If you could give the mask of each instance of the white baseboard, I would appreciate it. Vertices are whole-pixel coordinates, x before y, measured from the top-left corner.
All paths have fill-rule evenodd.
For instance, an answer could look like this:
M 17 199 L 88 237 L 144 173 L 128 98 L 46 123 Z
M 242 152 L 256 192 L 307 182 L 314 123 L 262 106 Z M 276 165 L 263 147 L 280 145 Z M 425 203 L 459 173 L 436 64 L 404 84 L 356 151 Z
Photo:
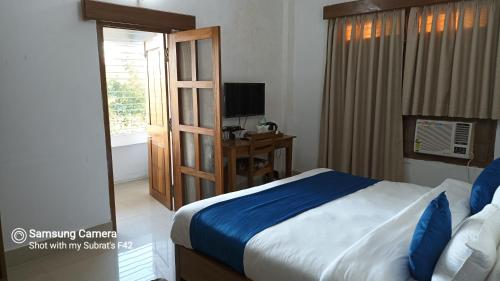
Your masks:
M 130 179 L 120 180 L 114 182 L 115 185 L 120 184 L 122 184 L 134 181 L 143 180 L 148 179 L 148 176 L 143 176 L 139 177 Z

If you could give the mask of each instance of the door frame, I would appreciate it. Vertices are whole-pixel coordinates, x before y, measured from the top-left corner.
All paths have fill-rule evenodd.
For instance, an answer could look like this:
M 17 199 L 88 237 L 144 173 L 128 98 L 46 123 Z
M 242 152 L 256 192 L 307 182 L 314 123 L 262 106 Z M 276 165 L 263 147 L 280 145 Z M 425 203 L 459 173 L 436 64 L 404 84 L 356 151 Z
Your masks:
M 136 7 L 125 6 L 91 0 L 82 0 L 82 15 L 84 20 L 96 20 L 96 26 L 101 87 L 102 106 L 105 137 L 106 157 L 107 161 L 109 200 L 113 231 L 117 231 L 113 168 L 111 138 L 109 120 L 109 114 L 107 90 L 105 61 L 104 52 L 104 43 L 103 28 L 106 27 L 126 29 L 149 32 L 163 33 L 167 34 L 172 32 L 172 30 L 188 30 L 196 28 L 196 20 L 195 16 L 179 14 Z
M 1 220 L 1 213 L 0 216 L 0 281 L 6 281 L 8 280 L 7 275 L 7 270 L 5 252 L 4 247 L 3 234 Z

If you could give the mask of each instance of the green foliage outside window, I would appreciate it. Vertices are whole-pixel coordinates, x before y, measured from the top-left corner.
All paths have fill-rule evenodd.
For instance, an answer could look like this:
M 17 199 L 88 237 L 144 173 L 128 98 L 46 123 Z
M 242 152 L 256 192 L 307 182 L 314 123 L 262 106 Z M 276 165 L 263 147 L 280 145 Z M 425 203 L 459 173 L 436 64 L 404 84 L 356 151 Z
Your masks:
M 138 76 L 128 65 L 126 68 L 129 75 L 128 79 L 120 79 L 120 80 L 111 78 L 107 80 L 108 101 L 109 109 L 110 128 L 112 136 L 113 135 L 131 134 L 144 131 L 146 127 L 146 110 L 145 87 Z

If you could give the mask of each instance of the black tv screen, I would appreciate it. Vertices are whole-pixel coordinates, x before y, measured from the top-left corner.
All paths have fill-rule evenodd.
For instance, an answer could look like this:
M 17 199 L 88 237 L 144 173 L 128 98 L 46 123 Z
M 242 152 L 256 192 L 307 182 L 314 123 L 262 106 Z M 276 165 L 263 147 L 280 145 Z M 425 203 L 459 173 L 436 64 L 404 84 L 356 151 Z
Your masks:
M 240 117 L 264 115 L 265 113 L 265 83 L 224 83 L 225 116 L 227 118 Z

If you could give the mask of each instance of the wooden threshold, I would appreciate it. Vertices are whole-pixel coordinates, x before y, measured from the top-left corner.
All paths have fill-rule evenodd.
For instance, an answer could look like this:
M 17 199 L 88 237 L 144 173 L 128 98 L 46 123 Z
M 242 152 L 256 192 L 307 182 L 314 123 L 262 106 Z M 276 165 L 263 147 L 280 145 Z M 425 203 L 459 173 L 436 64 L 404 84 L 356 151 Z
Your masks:
M 357 1 L 343 3 L 326 6 L 323 9 L 323 19 L 331 19 L 340 17 L 351 16 L 370 13 L 392 10 L 399 9 L 405 9 L 414 7 L 453 2 L 459 0 L 404 0 L 406 1 L 398 0 L 361 0 Z
M 116 26 L 141 30 L 163 32 L 173 30 L 188 30 L 196 28 L 196 20 L 194 16 L 161 11 L 143 8 L 120 5 L 92 0 L 82 0 L 82 14 L 84 20 L 96 20 L 105 23 L 112 23 Z

